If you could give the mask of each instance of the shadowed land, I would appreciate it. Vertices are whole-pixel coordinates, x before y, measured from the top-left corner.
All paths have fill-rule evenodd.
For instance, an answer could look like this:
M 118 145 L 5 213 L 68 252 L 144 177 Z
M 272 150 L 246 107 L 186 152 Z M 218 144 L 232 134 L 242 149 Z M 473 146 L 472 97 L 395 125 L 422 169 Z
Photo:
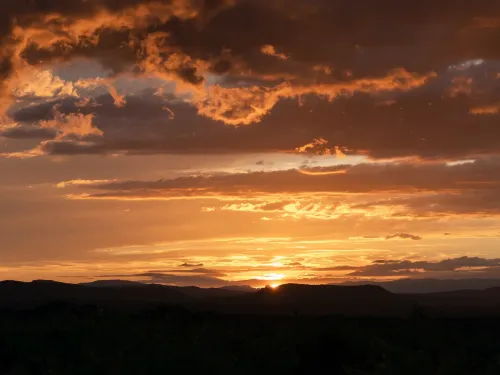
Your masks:
M 14 375 L 43 374 L 63 375 L 138 374 L 225 374 L 232 375 L 273 374 L 360 374 L 398 375 L 402 374 L 479 375 L 499 374 L 500 369 L 500 288 L 425 294 L 393 294 L 378 286 L 315 286 L 291 284 L 257 290 L 209 289 L 116 282 L 102 282 L 80 285 L 43 281 L 27 283 L 7 281 L 0 284 L 0 374 Z

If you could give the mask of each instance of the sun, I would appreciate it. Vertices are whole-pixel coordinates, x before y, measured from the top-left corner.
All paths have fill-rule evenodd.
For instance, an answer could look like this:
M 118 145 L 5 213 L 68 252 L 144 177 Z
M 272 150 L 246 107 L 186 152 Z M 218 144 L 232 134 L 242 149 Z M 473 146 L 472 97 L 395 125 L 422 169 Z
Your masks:
M 266 283 L 268 287 L 274 289 L 280 286 L 285 278 L 285 274 L 269 273 L 262 276 L 256 276 L 255 279 L 260 280 L 267 281 L 273 283 L 268 284 Z

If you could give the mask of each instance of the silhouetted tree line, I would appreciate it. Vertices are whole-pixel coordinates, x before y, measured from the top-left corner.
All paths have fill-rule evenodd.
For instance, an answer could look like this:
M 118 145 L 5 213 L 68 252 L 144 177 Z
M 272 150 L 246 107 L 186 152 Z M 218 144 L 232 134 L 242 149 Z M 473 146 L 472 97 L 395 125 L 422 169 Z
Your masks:
M 350 318 L 337 316 L 313 317 L 296 314 L 292 316 L 253 316 L 192 312 L 182 308 L 164 307 L 141 313 L 129 313 L 105 310 L 94 306 L 79 307 L 66 304 L 53 304 L 27 311 L 4 311 L 0 313 L 0 375 L 73 375 L 212 374 L 216 375 L 315 374 L 454 375 L 500 375 L 500 319 L 429 319 L 417 305 L 408 319 L 381 318 Z

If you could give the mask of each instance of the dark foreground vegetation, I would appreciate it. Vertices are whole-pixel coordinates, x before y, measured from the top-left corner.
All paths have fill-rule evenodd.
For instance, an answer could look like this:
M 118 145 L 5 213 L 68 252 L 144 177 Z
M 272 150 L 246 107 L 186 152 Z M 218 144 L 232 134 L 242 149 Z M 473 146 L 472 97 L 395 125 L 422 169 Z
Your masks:
M 114 282 L 102 282 L 80 285 L 43 281 L 27 283 L 0 281 L 0 375 L 148 375 L 178 374 L 237 375 L 323 374 L 446 375 L 500 375 L 500 288 L 420 294 L 396 294 L 374 285 L 350 286 L 314 286 L 287 284 L 274 289 L 208 289 Z
M 425 317 L 416 309 L 408 318 L 382 318 L 326 316 L 231 315 L 218 313 L 196 312 L 180 307 L 157 307 L 149 311 L 137 312 L 109 310 L 94 306 L 81 306 L 65 303 L 53 303 L 28 310 L 3 310 L 0 314 L 0 374 L 16 375 L 41 374 L 53 375 L 198 374 L 230 375 L 299 374 L 386 374 L 402 375 L 421 374 L 479 375 L 500 374 L 500 319 L 442 319 Z

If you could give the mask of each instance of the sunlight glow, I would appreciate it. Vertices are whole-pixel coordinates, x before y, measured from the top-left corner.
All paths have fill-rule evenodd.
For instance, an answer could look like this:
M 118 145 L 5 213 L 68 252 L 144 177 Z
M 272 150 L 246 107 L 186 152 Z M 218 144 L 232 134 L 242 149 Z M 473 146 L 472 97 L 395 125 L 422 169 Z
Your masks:
M 256 277 L 257 280 L 266 280 L 273 281 L 282 280 L 285 276 L 284 274 L 270 273 L 266 274 L 265 275 Z
M 344 169 L 333 170 L 329 171 L 318 171 L 303 169 L 299 169 L 298 172 L 305 175 L 316 176 L 332 175 L 339 174 L 344 174 L 347 172 L 348 168 L 344 168 Z

